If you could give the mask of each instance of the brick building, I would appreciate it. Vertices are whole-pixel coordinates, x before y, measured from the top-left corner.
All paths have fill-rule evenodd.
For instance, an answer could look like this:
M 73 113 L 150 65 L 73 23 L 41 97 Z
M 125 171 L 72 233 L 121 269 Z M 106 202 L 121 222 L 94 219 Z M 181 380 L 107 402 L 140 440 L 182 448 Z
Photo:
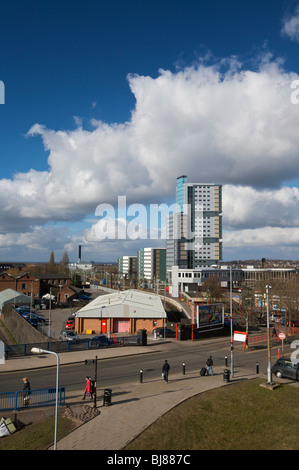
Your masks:
M 0 275 L 0 292 L 1 292 L 7 289 L 12 289 L 18 292 L 22 293 L 26 295 L 34 298 L 38 298 L 40 294 L 40 279 L 37 277 L 29 273 L 24 273 L 18 276 L 13 276 L 3 271 Z
M 98 334 L 103 333 L 135 333 L 140 329 L 146 329 L 150 334 L 155 327 L 162 327 L 167 318 L 160 296 L 151 293 L 131 290 L 127 290 L 110 294 L 102 295 L 98 297 L 76 313 L 75 324 L 75 329 L 77 333 L 82 333 L 91 330 Z

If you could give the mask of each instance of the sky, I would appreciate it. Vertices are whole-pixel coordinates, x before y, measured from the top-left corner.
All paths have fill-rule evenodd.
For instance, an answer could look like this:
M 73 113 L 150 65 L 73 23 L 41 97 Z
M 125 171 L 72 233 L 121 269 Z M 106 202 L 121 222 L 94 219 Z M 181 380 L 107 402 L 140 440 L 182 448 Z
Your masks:
M 2 0 L 0 7 L 0 261 L 48 261 L 52 249 L 58 262 L 67 250 L 71 261 L 77 261 L 79 243 L 84 261 L 115 262 L 120 255 L 136 255 L 137 249 L 146 246 L 165 246 L 164 238 L 150 236 L 146 220 L 138 219 L 134 236 L 127 231 L 129 219 L 134 222 L 134 207 L 174 203 L 177 176 L 187 175 L 189 183 L 208 182 L 223 184 L 223 260 L 273 258 L 299 260 L 299 1 L 280 0 Z M 105 207 L 115 208 L 116 226 L 125 230 L 126 237 L 99 237 L 99 223 Z M 131 208 L 131 220 L 118 209 L 119 196 L 126 198 L 127 207 Z

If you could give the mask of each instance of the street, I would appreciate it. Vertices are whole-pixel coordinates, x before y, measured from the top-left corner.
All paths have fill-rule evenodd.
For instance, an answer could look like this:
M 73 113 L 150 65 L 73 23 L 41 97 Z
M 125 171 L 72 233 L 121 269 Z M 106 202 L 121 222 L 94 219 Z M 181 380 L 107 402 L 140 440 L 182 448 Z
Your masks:
M 138 381 L 140 376 L 140 370 L 143 370 L 143 382 L 151 381 L 161 377 L 161 370 L 163 362 L 166 358 L 171 366 L 170 373 L 170 381 L 171 375 L 183 373 L 183 362 L 185 366 L 185 372 L 198 371 L 204 366 L 207 358 L 212 354 L 214 362 L 214 367 L 223 373 L 225 367 L 225 355 L 228 359 L 228 368 L 230 368 L 230 347 L 228 338 L 223 338 L 206 343 L 196 342 L 176 343 L 174 348 L 166 352 L 160 351 L 144 354 L 106 359 L 99 359 L 100 351 L 95 350 L 94 357 L 98 354 L 97 367 L 97 385 L 98 391 L 107 387 L 113 388 L 118 385 Z M 22 390 L 22 377 L 27 376 L 31 384 L 31 389 L 45 388 L 55 386 L 56 367 L 49 367 L 39 369 L 29 370 L 25 372 L 12 372 L 0 374 L 0 392 Z M 82 350 L 82 362 L 74 364 L 60 366 L 59 385 L 65 387 L 67 391 L 84 390 L 86 374 L 94 378 L 95 372 L 95 366 L 91 364 L 85 365 L 84 352 Z M 246 369 L 252 371 L 253 377 L 256 373 L 256 363 L 259 362 L 259 370 L 261 374 L 266 373 L 267 363 L 267 349 L 262 349 L 242 351 L 242 347 L 238 346 L 234 350 L 234 369 L 235 373 Z M 272 348 L 272 365 L 277 360 L 277 348 Z M 289 354 L 286 346 L 285 355 Z

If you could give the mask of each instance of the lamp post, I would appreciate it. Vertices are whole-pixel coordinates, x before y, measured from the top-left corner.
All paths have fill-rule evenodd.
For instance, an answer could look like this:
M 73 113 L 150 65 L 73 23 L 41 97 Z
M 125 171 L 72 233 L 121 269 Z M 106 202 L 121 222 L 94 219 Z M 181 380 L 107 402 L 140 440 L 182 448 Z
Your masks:
M 49 306 L 49 320 L 48 333 L 48 337 L 51 337 L 51 289 L 52 289 L 50 286 L 50 291 Z
M 232 299 L 232 266 L 230 266 L 230 324 L 231 342 L 231 376 L 234 377 L 234 369 L 233 350 L 233 318 Z
M 267 374 L 268 380 L 267 384 L 272 384 L 271 361 L 271 357 L 270 338 L 270 328 L 269 309 L 269 289 L 273 288 L 272 287 L 268 285 L 266 285 L 266 292 L 267 312 L 267 343 L 268 359 Z
M 56 383 L 56 398 L 55 415 L 55 419 L 54 438 L 54 450 L 56 450 L 57 446 L 57 431 L 58 411 L 58 404 L 59 374 L 59 358 L 58 354 L 54 352 L 33 347 L 30 352 L 37 354 L 41 354 L 42 353 L 55 355 L 57 360 L 57 364 Z

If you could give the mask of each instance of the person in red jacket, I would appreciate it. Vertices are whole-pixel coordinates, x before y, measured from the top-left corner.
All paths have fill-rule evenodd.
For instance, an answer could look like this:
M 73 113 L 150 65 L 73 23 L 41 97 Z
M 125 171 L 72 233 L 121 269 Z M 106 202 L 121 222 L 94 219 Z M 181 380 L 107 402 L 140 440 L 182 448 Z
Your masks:
M 86 395 L 89 395 L 91 399 L 93 398 L 93 394 L 92 383 L 90 377 L 87 376 L 86 379 L 86 386 L 84 391 L 84 395 L 82 399 L 83 400 L 85 400 Z

